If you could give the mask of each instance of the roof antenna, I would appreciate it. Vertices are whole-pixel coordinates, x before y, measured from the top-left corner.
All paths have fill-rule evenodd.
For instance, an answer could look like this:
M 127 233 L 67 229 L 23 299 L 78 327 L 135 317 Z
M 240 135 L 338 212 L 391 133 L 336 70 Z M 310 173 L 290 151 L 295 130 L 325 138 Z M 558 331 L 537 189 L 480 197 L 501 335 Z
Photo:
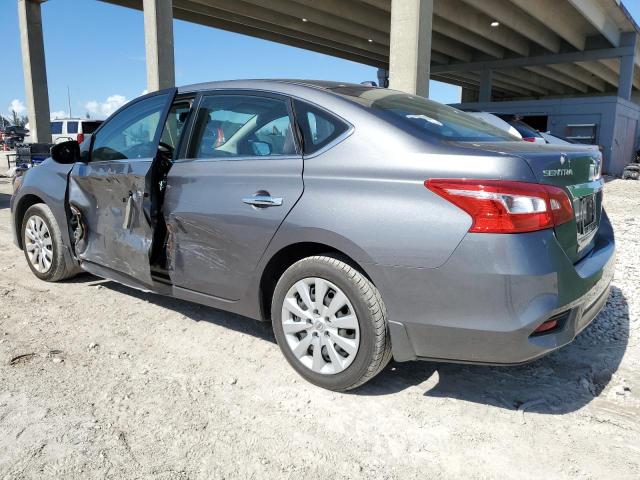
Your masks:
M 71 106 L 70 93 L 69 86 L 67 86 L 68 100 L 69 118 L 72 118 Z

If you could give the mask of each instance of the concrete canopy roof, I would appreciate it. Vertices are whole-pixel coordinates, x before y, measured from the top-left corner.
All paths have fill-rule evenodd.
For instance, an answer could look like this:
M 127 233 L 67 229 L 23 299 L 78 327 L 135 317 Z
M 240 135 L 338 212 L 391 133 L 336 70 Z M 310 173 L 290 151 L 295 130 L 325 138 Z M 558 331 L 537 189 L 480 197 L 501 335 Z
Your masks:
M 621 66 L 620 57 L 635 54 L 636 65 L 640 65 L 635 33 L 640 30 L 619 0 L 434 0 L 431 70 L 431 78 L 477 90 L 483 70 L 491 69 L 493 73 L 493 87 L 495 99 L 506 98 L 547 97 L 557 95 L 616 93 Z M 382 68 L 388 68 L 391 0 L 173 0 L 174 18 L 261 38 L 339 57 Z M 142 0 L 101 0 L 105 2 L 142 10 Z M 636 69 L 633 83 L 634 89 L 640 89 L 640 70 Z

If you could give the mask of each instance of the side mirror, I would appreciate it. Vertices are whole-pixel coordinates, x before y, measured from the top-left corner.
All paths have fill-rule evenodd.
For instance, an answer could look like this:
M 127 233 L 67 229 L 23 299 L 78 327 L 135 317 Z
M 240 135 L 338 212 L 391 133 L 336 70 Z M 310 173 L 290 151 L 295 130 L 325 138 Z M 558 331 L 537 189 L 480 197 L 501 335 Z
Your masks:
M 253 141 L 250 143 L 253 154 L 257 156 L 268 156 L 272 154 L 271 146 L 268 142 L 260 141 Z
M 80 161 L 80 148 L 78 142 L 74 140 L 54 144 L 50 150 L 50 157 L 56 162 L 62 164 L 72 164 Z

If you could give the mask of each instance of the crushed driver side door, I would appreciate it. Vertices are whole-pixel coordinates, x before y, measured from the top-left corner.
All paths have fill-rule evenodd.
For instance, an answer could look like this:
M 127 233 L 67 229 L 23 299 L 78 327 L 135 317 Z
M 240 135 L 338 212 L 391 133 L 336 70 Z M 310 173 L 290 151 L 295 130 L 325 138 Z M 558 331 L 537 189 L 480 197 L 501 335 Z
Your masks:
M 74 217 L 75 231 L 75 252 L 83 269 L 102 277 L 109 278 L 137 288 L 151 289 L 153 285 L 150 268 L 150 255 L 153 238 L 154 193 L 152 187 L 152 167 L 157 156 L 159 139 L 170 107 L 177 89 L 168 89 L 145 96 L 125 106 L 109 118 L 93 135 L 88 161 L 76 163 L 69 176 L 68 203 Z

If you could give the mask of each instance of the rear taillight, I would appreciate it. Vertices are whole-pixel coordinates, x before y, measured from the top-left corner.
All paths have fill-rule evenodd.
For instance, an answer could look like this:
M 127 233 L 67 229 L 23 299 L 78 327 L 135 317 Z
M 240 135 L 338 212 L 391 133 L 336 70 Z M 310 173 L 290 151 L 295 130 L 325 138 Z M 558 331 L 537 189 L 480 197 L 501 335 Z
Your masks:
M 77 133 L 77 141 L 80 145 L 84 140 L 84 135 L 83 133 L 79 133 L 78 135 Z
M 424 182 L 425 186 L 430 190 L 459 207 L 470 215 L 473 221 L 469 231 L 475 233 L 522 233 L 552 228 L 573 219 L 573 208 L 570 199 L 562 189 L 554 186 L 512 181 L 457 179 L 431 179 Z
M 532 142 L 534 143 L 536 142 L 536 138 L 534 137 L 523 137 L 523 140 L 528 142 Z

